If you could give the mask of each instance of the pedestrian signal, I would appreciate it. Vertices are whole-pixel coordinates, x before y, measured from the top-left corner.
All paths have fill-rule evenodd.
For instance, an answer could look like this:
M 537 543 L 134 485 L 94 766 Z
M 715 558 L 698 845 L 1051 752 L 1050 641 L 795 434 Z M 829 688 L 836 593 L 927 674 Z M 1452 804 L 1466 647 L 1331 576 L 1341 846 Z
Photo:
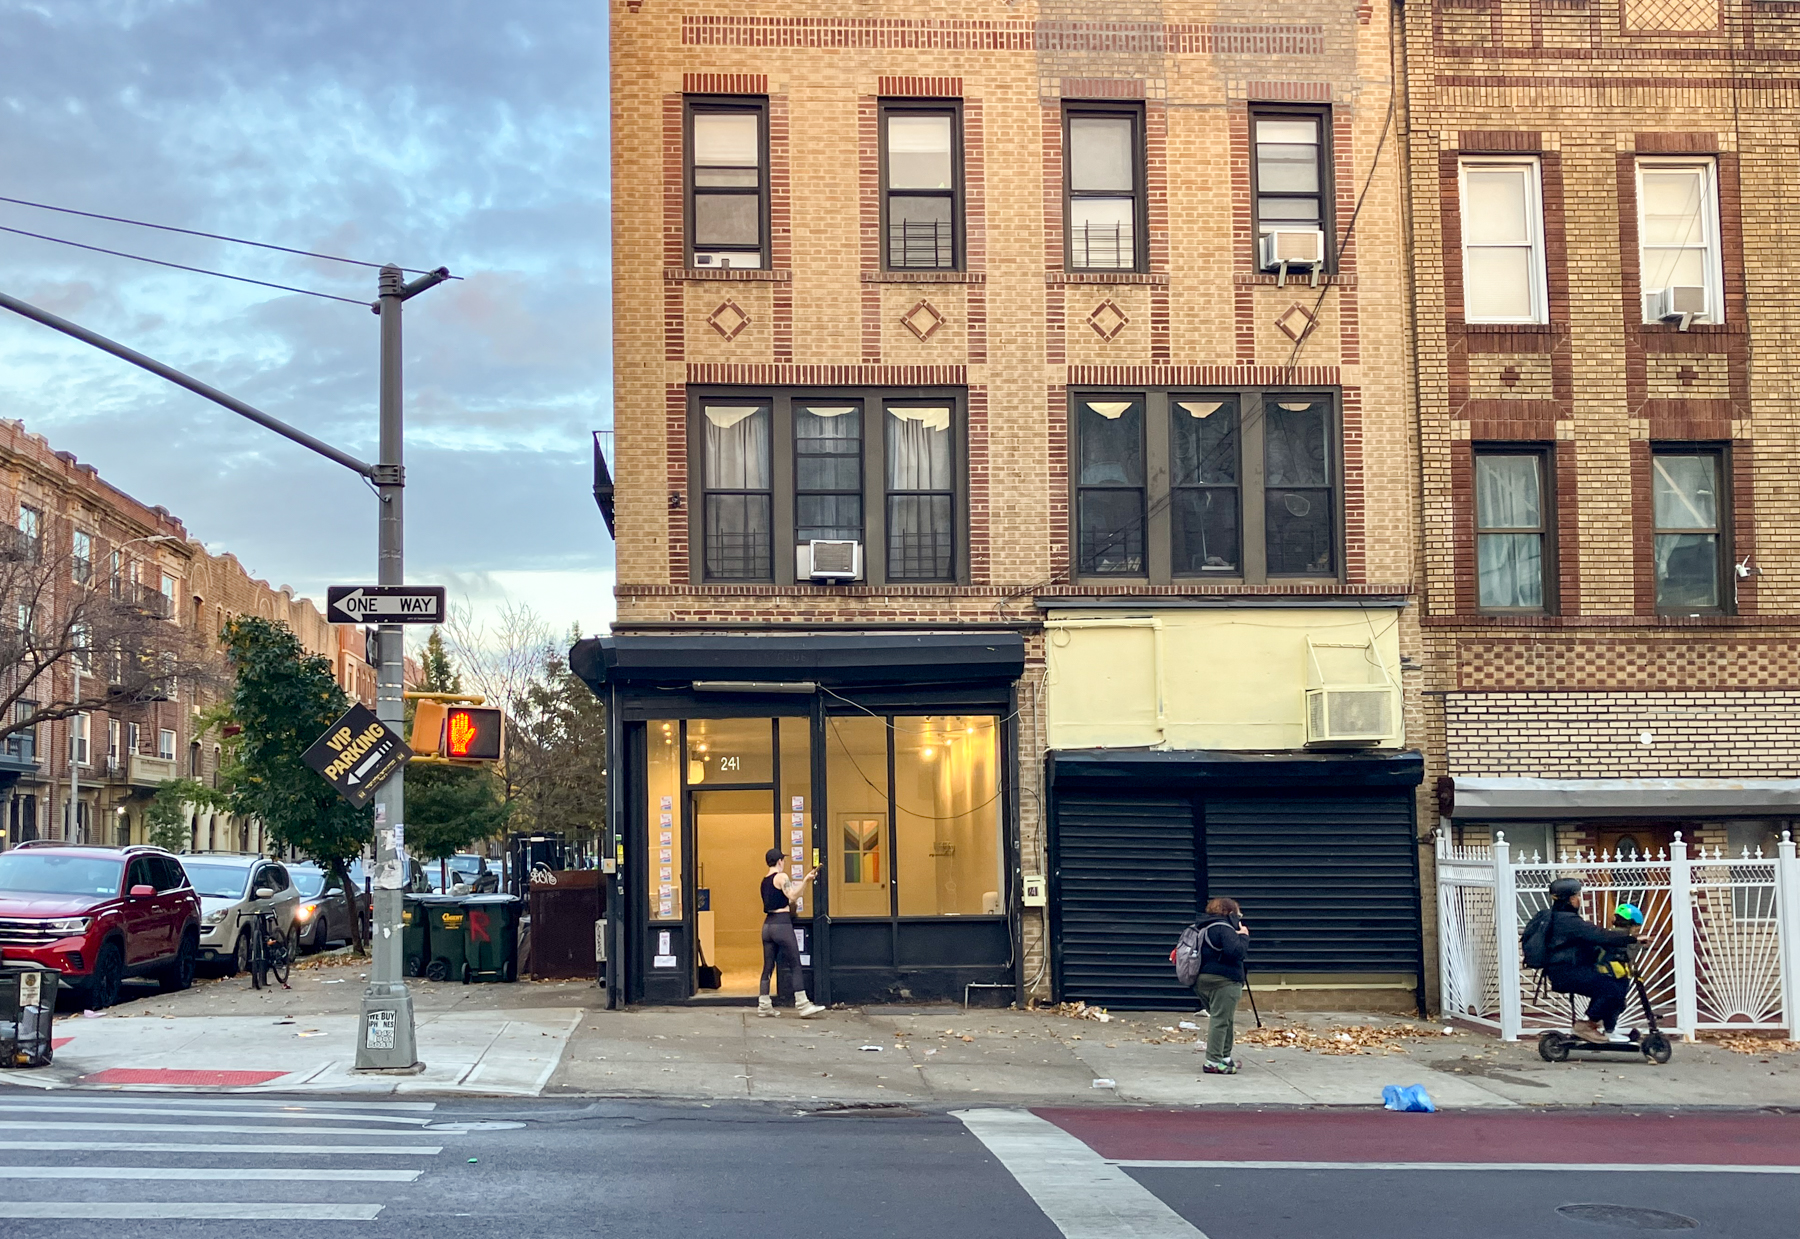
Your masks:
M 450 706 L 445 717 L 443 755 L 454 760 L 496 760 L 501 756 L 502 738 L 502 713 L 499 709 L 462 706 Z

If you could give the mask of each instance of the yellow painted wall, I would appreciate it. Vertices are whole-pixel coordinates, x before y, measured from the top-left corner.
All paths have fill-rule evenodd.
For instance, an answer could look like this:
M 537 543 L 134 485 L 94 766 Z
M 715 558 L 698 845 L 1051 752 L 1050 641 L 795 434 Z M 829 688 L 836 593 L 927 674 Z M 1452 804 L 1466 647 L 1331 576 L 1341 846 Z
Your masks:
M 1066 610 L 1046 616 L 1048 742 L 1053 749 L 1108 747 L 1249 750 L 1300 749 L 1305 743 L 1305 689 L 1319 680 L 1309 673 L 1308 636 L 1315 645 L 1325 678 L 1332 683 L 1381 683 L 1383 676 L 1366 649 L 1370 638 L 1393 679 L 1399 676 L 1398 615 L 1395 609 L 1323 608 L 1319 609 Z

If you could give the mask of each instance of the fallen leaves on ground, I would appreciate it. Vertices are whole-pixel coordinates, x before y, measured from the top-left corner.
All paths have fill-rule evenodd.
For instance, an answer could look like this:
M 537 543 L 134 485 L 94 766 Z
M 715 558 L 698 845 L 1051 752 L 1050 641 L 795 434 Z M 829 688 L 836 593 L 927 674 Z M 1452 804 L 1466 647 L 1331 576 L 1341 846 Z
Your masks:
M 1762 1055 L 1786 1053 L 1800 1051 L 1800 1041 L 1786 1040 L 1774 1033 L 1717 1031 L 1700 1033 L 1702 1039 L 1737 1053 L 1749 1055 Z
M 1028 1009 L 1032 1011 L 1047 1014 L 1052 1014 L 1072 1019 L 1092 1020 L 1103 1023 L 1110 1022 L 1114 1017 L 1104 1008 L 1090 1005 L 1081 1001 L 1060 1003 L 1053 1006 L 1032 1004 Z
M 367 966 L 371 958 L 367 955 L 356 956 L 348 947 L 335 950 L 325 951 L 302 957 L 292 964 L 293 971 L 306 971 L 355 966 Z
M 1356 1025 L 1333 1027 L 1321 1032 L 1299 1027 L 1261 1028 L 1238 1034 L 1237 1043 L 1265 1047 L 1291 1047 L 1328 1055 L 1348 1055 L 1381 1052 L 1406 1052 L 1405 1040 L 1432 1038 L 1438 1030 L 1409 1024 L 1382 1026 Z

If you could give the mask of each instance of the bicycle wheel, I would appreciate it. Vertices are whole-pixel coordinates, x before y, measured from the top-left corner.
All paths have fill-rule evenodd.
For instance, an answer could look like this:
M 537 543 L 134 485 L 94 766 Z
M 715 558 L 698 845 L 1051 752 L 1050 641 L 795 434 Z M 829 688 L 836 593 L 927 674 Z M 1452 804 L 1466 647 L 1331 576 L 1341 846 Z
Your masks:
M 249 967 L 253 990 L 260 990 L 267 985 L 267 955 L 265 947 L 265 935 L 260 925 L 252 933 Z
M 272 938 L 270 946 L 271 970 L 277 982 L 286 988 L 294 958 L 298 953 L 297 932 L 291 931 L 287 938 Z

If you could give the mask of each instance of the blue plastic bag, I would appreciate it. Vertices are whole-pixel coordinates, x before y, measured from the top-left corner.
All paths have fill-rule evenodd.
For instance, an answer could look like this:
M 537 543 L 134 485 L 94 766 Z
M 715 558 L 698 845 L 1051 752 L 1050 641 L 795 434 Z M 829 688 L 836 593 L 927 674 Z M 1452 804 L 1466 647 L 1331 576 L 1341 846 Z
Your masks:
M 1412 1112 L 1436 1112 L 1436 1107 L 1421 1083 L 1408 1086 L 1388 1085 L 1383 1088 L 1383 1103 L 1386 1110 Z

